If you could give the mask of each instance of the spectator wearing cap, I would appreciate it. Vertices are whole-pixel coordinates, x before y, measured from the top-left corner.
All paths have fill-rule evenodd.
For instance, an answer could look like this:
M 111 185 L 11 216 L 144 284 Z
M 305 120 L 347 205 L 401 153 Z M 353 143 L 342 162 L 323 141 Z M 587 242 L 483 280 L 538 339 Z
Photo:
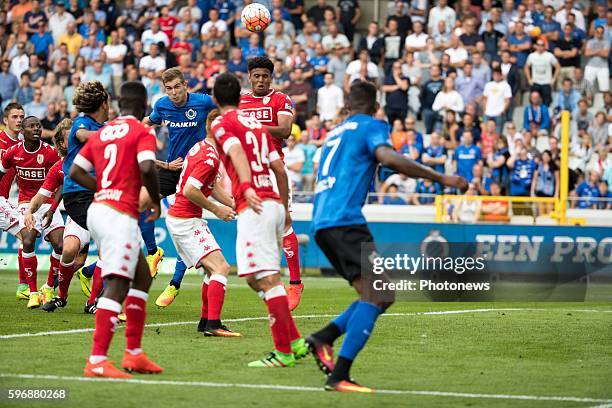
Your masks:
M 504 78 L 500 66 L 496 66 L 493 70 L 493 80 L 485 85 L 483 93 L 482 105 L 486 121 L 493 120 L 496 126 L 496 131 L 499 135 L 501 133 L 503 124 L 507 113 L 510 107 L 512 96 L 512 91 L 510 86 Z
M 541 39 L 536 40 L 536 51 L 529 54 L 524 68 L 524 72 L 531 91 L 538 91 L 542 98 L 543 104 L 549 106 L 552 101 L 552 86 L 555 84 L 560 71 L 560 64 L 554 55 L 545 49 L 545 42 Z
M 610 43 L 604 36 L 604 27 L 600 26 L 595 29 L 595 37 L 589 40 L 584 51 L 584 55 L 590 58 L 585 67 L 585 71 L 584 73 L 585 79 L 593 84 L 597 81 L 599 90 L 601 92 L 609 92 L 609 78 L 610 74 L 608 62 L 610 51 Z
M 530 103 L 524 108 L 523 123 L 524 130 L 536 129 L 536 133 L 539 130 L 544 130 L 548 131 L 551 127 L 551 123 L 548 108 L 547 106 L 543 105 L 539 92 L 535 91 L 530 91 Z
M 507 163 L 507 167 L 511 169 L 509 194 L 512 196 L 529 196 L 531 192 L 531 187 L 534 179 L 534 175 L 536 168 L 536 162 L 528 156 L 527 148 L 520 148 L 516 155 L 511 156 Z

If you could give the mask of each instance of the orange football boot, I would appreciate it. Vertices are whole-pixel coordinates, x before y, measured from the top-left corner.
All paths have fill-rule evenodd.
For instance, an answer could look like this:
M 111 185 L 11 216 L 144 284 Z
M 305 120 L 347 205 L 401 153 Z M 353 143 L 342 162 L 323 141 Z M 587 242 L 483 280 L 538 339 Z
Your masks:
M 301 295 L 304 290 L 304 283 L 298 284 L 290 284 L 289 287 L 287 296 L 288 300 L 288 303 L 290 311 L 294 310 L 299 306 L 301 299 Z
M 95 377 L 118 378 L 132 378 L 133 376 L 120 370 L 116 368 L 110 360 L 105 360 L 101 362 L 96 364 L 92 364 L 88 359 L 84 371 L 84 375 L 87 377 Z
M 136 355 L 133 355 L 126 351 L 125 350 L 122 366 L 126 371 L 131 372 L 136 372 L 144 374 L 158 374 L 163 372 L 162 368 L 148 359 L 147 355 L 143 352 Z

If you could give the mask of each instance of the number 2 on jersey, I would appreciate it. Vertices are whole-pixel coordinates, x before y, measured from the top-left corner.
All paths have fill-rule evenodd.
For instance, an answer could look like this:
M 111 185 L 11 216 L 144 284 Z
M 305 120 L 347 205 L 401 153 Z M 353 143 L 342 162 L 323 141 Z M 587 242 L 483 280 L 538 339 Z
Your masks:
M 109 179 L 110 173 L 115 166 L 117 157 L 117 144 L 110 144 L 105 147 L 104 152 L 104 158 L 109 161 L 103 171 L 102 175 L 101 188 L 106 189 L 110 187 L 112 183 Z

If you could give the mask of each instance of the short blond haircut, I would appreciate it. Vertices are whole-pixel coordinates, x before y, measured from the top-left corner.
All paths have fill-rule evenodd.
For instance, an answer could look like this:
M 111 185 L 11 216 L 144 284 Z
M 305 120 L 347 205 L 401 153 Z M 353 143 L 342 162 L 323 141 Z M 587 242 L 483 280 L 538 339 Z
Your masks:
M 177 68 L 169 68 L 163 72 L 161 77 L 164 84 L 179 78 L 181 82 L 185 82 L 185 78 L 183 73 Z

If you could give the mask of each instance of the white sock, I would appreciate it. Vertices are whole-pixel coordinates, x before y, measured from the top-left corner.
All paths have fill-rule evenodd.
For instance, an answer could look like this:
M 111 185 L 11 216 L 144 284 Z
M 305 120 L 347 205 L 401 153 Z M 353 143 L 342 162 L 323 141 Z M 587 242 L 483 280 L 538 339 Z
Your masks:
M 132 355 L 137 355 L 143 352 L 142 348 L 138 348 L 136 349 L 126 349 L 127 352 Z
M 106 360 L 107 360 L 107 356 L 93 355 L 92 354 L 89 358 L 89 362 L 92 364 L 98 364 Z

